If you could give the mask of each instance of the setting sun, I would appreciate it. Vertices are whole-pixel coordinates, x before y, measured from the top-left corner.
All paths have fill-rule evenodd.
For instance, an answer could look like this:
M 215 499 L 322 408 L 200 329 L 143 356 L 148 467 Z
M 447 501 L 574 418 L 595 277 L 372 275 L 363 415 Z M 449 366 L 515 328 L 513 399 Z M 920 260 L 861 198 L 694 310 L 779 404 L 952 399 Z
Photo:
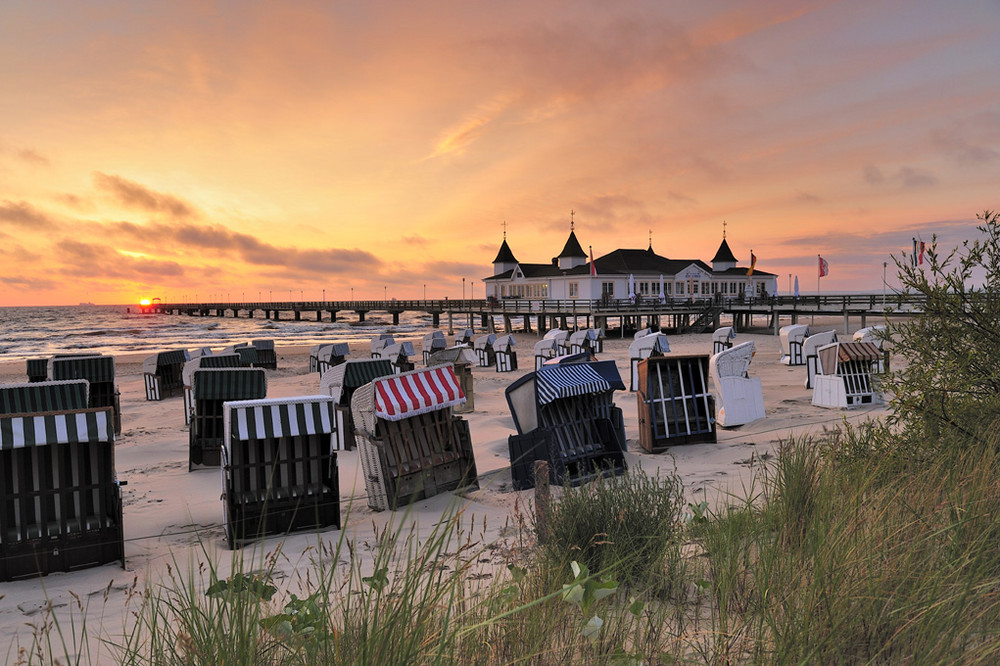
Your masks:
M 149 306 L 151 303 L 150 299 L 146 298 L 140 300 L 140 305 L 143 306 Z

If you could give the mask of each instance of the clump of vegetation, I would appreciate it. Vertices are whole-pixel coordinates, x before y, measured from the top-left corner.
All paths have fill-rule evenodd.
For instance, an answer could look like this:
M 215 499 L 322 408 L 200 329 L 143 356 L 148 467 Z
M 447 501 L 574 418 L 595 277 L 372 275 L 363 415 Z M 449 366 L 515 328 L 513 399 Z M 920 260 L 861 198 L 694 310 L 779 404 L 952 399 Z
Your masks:
M 553 502 L 548 516 L 542 553 L 551 562 L 568 564 L 571 560 L 579 561 L 593 571 L 607 572 L 624 585 L 645 584 L 662 580 L 678 561 L 683 527 L 683 484 L 676 474 L 651 476 L 637 466 L 624 475 L 597 479 L 580 487 L 564 487 L 557 501 Z
M 981 238 L 966 242 L 946 254 L 939 253 L 936 236 L 926 254 L 928 267 L 914 266 L 906 255 L 896 260 L 903 291 L 923 298 L 923 312 L 914 318 L 893 320 L 888 323 L 888 335 L 898 355 L 906 359 L 908 365 L 885 378 L 884 386 L 893 397 L 891 422 L 898 425 L 912 446 L 924 447 L 982 445 L 994 420 L 1000 416 L 1000 214 L 989 211 L 979 215 Z

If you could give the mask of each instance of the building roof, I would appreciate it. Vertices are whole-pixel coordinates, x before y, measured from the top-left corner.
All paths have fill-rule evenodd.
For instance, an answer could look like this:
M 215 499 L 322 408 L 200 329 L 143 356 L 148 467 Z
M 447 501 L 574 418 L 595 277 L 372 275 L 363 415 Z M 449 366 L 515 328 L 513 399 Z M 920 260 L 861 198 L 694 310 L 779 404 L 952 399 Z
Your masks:
M 670 259 L 658 255 L 650 249 L 643 250 L 635 249 L 619 249 L 594 260 L 597 275 L 657 274 L 674 275 L 693 264 L 710 273 L 712 269 L 702 261 L 695 259 Z M 589 272 L 589 264 L 574 268 L 569 272 L 581 274 Z
M 517 261 L 504 238 L 503 242 L 499 249 L 497 256 L 492 263 L 517 263 Z
M 711 261 L 712 263 L 725 262 L 731 262 L 735 263 L 738 261 L 732 252 L 725 238 L 724 237 L 716 254 Z
M 587 258 L 587 256 L 575 235 L 575 232 L 571 230 L 570 234 L 563 249 L 557 258 L 572 258 L 580 257 Z
M 749 269 L 745 266 L 735 266 L 737 267 L 730 268 L 723 271 L 715 271 L 714 275 L 737 276 L 746 276 Z M 753 272 L 753 276 L 776 276 L 776 274 L 765 271 L 755 268 Z

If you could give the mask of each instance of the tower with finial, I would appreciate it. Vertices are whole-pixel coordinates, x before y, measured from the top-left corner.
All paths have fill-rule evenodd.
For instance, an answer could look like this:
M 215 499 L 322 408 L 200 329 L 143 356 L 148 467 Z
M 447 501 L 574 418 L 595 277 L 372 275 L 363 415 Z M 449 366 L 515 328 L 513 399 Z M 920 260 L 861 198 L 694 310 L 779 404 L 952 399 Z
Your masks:
M 502 225 L 504 229 L 503 232 L 503 240 L 496 257 L 493 262 L 494 268 L 494 275 L 499 275 L 515 268 L 518 263 L 507 243 L 506 234 L 507 236 L 507 223 L 505 220 Z
M 726 230 L 727 222 L 724 220 L 722 224 L 723 228 L 722 237 L 722 241 L 717 252 L 711 261 L 713 272 L 723 272 L 733 268 L 737 265 L 737 260 L 729 246 L 726 237 Z
M 561 270 L 568 270 L 587 263 L 588 259 L 586 254 L 583 250 L 575 234 L 575 211 L 571 209 L 571 217 L 570 234 L 561 252 L 554 260 Z

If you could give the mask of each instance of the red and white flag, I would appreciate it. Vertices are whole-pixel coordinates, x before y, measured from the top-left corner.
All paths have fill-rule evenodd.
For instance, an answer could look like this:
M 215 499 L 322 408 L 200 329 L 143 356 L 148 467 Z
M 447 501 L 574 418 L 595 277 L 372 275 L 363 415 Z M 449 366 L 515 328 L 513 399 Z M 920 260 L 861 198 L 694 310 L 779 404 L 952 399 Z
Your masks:
M 819 277 L 823 277 L 829 275 L 829 269 L 828 262 L 818 255 L 818 273 Z
M 919 243 L 918 266 L 923 264 L 925 248 L 925 242 L 921 241 Z
M 590 276 L 595 277 L 597 274 L 595 265 L 594 260 L 592 246 L 588 246 L 590 253 Z

